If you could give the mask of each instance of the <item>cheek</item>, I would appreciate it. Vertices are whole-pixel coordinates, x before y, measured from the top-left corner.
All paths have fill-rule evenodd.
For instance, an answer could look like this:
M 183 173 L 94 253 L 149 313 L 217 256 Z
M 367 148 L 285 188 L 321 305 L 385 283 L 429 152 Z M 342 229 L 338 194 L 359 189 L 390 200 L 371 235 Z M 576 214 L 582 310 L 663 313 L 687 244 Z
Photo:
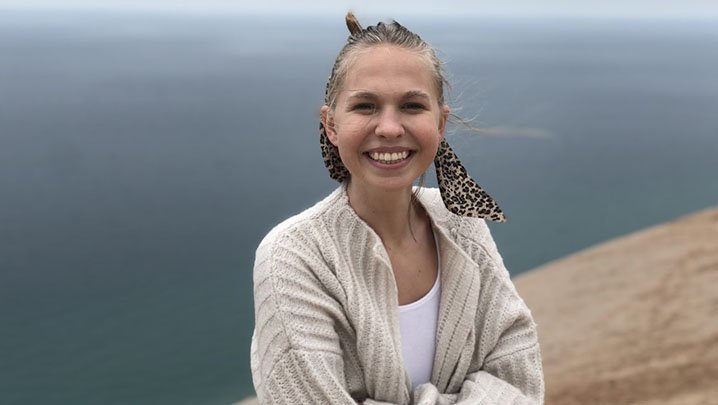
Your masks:
M 335 121 L 336 137 L 339 144 L 354 144 L 360 141 L 367 132 L 367 124 L 366 120 L 354 118 L 344 119 Z
M 337 141 L 335 144 L 338 149 L 340 158 L 350 172 L 361 158 L 359 155 L 363 144 L 366 139 L 366 135 L 365 124 L 356 122 L 356 120 L 350 121 L 343 121 L 341 125 L 337 125 Z
M 438 128 L 439 123 L 432 119 L 431 122 L 427 122 L 425 127 L 425 131 L 423 134 L 423 140 L 425 147 L 428 151 L 433 151 L 434 156 L 435 155 L 443 138 L 443 134 L 441 128 Z
M 442 122 L 432 117 L 427 119 L 420 124 L 421 130 L 426 137 L 437 138 L 442 138 L 443 129 Z
M 340 155 L 345 156 L 351 156 L 360 148 L 361 144 L 361 139 L 354 132 L 345 131 L 338 134 L 337 141 L 336 145 L 339 151 Z

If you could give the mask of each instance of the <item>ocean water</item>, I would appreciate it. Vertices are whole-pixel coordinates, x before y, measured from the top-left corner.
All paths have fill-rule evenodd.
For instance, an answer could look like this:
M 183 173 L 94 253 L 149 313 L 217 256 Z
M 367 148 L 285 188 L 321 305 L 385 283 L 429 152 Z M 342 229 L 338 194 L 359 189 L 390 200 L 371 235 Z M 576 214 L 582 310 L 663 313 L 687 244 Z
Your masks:
M 273 225 L 319 200 L 336 186 L 327 176 L 317 148 L 317 116 L 331 64 L 346 35 L 340 18 L 291 18 L 241 15 L 32 11 L 0 11 L 0 352 L 0 404 L 228 404 L 253 393 L 249 368 L 249 343 L 253 326 L 251 271 L 255 246 Z M 489 130 L 480 135 L 455 126 L 448 138 L 469 170 L 506 210 L 510 222 L 491 226 L 508 267 L 514 275 L 592 244 L 718 203 L 718 25 L 715 21 L 562 19 L 557 20 L 493 19 L 436 21 L 399 19 L 439 48 L 453 84 L 449 99 L 460 115 Z

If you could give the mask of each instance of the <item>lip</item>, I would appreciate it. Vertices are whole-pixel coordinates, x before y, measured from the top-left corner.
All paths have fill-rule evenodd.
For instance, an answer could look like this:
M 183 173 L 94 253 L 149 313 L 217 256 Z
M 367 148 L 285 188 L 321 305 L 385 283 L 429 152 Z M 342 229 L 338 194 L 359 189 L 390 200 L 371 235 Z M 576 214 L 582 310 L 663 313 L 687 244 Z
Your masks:
M 364 152 L 364 154 L 379 153 L 400 153 L 405 151 L 410 153 L 414 152 L 414 150 L 410 148 L 399 146 L 395 146 L 393 147 L 379 147 L 370 149 Z

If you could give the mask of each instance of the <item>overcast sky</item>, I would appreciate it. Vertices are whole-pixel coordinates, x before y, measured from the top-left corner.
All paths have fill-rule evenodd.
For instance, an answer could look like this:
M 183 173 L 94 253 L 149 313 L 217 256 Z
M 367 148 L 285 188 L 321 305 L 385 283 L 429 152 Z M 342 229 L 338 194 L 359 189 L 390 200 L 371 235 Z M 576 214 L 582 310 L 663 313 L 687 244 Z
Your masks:
M 502 14 L 511 15 L 606 16 L 645 17 L 718 17 L 718 0 L 515 0 L 398 0 L 394 1 L 382 0 L 310 0 L 306 1 L 292 0 L 142 0 L 0 0 L 0 8 L 68 8 L 134 9 L 161 10 L 196 13 L 221 11 L 226 12 L 262 13 L 319 14 L 341 14 L 350 8 L 359 15 L 369 14 L 405 15 L 409 14 L 440 15 L 452 14 L 471 15 L 491 15 Z

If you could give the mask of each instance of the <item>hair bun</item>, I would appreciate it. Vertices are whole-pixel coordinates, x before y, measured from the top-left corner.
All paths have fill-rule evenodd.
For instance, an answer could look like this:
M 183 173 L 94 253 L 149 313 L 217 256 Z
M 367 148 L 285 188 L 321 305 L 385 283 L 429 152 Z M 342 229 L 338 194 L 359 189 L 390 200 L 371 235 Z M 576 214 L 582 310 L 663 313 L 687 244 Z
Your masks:
M 351 35 L 353 36 L 357 35 L 363 31 L 363 29 L 357 19 L 351 11 L 348 11 L 345 17 L 345 21 L 348 29 Z

